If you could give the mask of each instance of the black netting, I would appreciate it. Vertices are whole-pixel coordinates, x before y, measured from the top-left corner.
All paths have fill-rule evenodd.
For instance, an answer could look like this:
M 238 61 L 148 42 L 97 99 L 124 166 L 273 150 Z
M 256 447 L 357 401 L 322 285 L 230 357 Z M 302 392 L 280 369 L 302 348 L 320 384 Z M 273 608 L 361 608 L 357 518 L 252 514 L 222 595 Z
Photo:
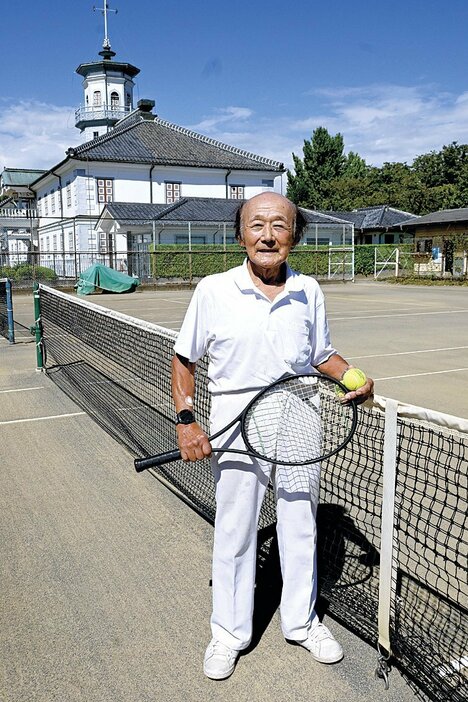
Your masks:
M 459 702 L 467 698 L 466 681 L 468 639 L 466 614 L 467 596 L 466 588 L 467 436 L 422 422 L 400 418 L 396 495 L 395 548 L 391 640 L 397 662 L 420 697 L 441 702 Z M 135 455 L 145 456 L 175 448 L 174 410 L 170 390 L 170 369 L 175 333 L 41 287 L 41 315 L 47 374 L 107 431 Z M 357 634 L 375 645 L 377 638 L 378 589 L 381 517 L 384 414 L 377 409 L 359 411 L 358 428 L 352 443 L 322 466 L 321 502 L 318 511 L 318 554 L 321 601 L 332 615 Z M 208 461 L 187 464 L 181 461 L 152 469 L 210 521 L 215 514 L 214 487 Z M 268 560 L 275 518 L 274 494 L 268 490 L 259 524 L 259 566 Z M 206 386 L 206 360 L 199 363 L 195 411 L 202 424 L 207 428 L 210 401 Z

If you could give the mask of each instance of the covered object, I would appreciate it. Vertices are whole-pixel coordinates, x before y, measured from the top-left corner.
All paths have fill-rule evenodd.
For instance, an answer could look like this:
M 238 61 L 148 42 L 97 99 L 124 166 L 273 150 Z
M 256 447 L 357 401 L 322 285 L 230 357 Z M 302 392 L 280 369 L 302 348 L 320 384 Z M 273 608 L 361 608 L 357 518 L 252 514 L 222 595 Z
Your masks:
M 125 292 L 133 292 L 140 283 L 139 279 L 118 271 L 99 263 L 95 263 L 79 275 L 80 277 L 76 286 L 78 295 L 86 295 L 94 293 L 98 289 L 110 292 L 120 293 Z

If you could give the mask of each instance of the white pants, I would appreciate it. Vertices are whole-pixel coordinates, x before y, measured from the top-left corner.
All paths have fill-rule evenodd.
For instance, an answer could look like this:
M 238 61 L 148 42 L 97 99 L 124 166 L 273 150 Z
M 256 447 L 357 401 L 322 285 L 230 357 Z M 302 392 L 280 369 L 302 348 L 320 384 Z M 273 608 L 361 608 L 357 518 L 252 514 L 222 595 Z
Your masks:
M 257 546 L 257 527 L 261 505 L 270 479 L 274 484 L 277 503 L 277 532 L 283 584 L 280 608 L 282 630 L 285 637 L 292 640 L 305 640 L 311 622 L 316 615 L 314 611 L 317 587 L 316 558 L 316 513 L 319 491 L 320 469 L 318 464 L 300 467 L 277 466 L 242 455 L 227 453 L 215 453 L 212 458 L 212 467 L 216 485 L 216 513 L 213 558 L 213 609 L 211 621 L 212 636 L 234 650 L 244 650 L 251 642 Z M 211 433 L 215 433 L 239 413 L 255 393 L 241 393 L 212 397 Z M 244 447 L 238 426 L 212 443 L 240 448 Z M 289 480 L 290 471 L 298 472 L 300 480 Z

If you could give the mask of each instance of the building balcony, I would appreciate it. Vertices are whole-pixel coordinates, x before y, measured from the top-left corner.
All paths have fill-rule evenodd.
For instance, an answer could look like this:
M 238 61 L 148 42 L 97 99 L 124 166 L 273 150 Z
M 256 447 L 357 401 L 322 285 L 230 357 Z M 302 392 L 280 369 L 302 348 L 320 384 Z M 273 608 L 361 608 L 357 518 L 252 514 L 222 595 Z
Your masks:
M 38 214 L 36 209 L 28 209 L 0 208 L 0 228 L 4 229 L 13 228 L 15 229 L 20 228 L 36 228 L 38 221 Z
M 103 105 L 99 106 L 80 106 L 75 112 L 75 126 L 80 129 L 81 129 L 92 124 L 105 124 L 110 122 L 115 123 L 130 113 L 133 109 L 129 106 L 120 106 L 122 105 L 108 106 Z

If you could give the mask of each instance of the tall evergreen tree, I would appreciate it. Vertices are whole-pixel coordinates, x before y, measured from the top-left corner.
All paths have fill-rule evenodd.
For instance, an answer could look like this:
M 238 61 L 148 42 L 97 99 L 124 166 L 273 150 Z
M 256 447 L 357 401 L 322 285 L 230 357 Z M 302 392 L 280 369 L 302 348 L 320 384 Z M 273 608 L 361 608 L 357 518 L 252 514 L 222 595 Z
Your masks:
M 322 209 L 327 198 L 330 182 L 342 175 L 346 161 L 344 154 L 344 144 L 342 134 L 331 136 L 326 128 L 318 127 L 314 131 L 311 140 L 304 140 L 302 159 L 294 154 L 295 174 L 288 172 L 288 186 L 287 193 L 288 197 L 298 204 L 315 209 Z
M 343 153 L 344 149 L 342 134 L 331 136 L 323 126 L 314 131 L 311 140 L 304 140 L 303 159 L 293 154 L 295 173 L 288 172 L 288 196 L 297 204 L 316 209 L 341 210 L 351 210 L 356 208 L 386 204 L 416 214 L 424 214 L 442 209 L 468 207 L 468 144 L 450 143 L 441 149 L 417 156 L 411 165 L 399 162 L 385 163 L 380 167 L 369 167 L 359 154 L 351 151 L 346 157 Z

